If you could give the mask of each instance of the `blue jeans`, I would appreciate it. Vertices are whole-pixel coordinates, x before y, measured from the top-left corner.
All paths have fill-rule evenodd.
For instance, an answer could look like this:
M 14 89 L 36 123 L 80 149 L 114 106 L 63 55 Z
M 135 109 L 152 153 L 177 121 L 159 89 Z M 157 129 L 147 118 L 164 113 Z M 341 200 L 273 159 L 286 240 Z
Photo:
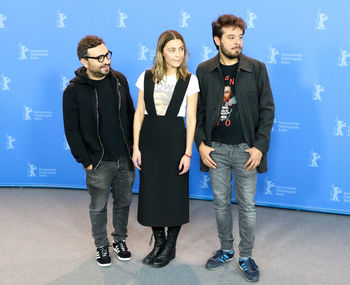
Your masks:
M 94 170 L 85 170 L 86 174 L 86 182 L 89 194 L 90 194 L 90 217 L 92 228 L 92 234 L 96 247 L 99 247 L 109 245 L 109 241 L 107 237 L 107 232 L 106 228 L 107 222 L 107 204 L 110 193 L 112 193 L 113 201 L 113 224 L 114 230 L 112 234 L 114 241 L 121 240 L 125 240 L 127 236 L 127 227 L 129 214 L 129 210 L 132 198 L 132 187 L 136 173 L 130 169 L 129 158 L 124 156 L 116 161 L 101 161 L 100 165 Z
M 232 249 L 233 245 L 232 225 L 233 227 L 231 205 L 232 197 L 232 171 L 234 175 L 234 184 L 235 196 L 238 207 L 239 217 L 239 226 L 240 242 L 239 244 L 240 256 L 251 256 L 254 243 L 254 232 L 256 221 L 255 198 L 256 191 L 257 173 L 256 169 L 247 171 L 244 165 L 250 157 L 249 153 L 244 151 L 250 147 L 245 143 L 234 145 L 230 145 L 213 141 L 212 146 L 215 150 L 210 155 L 217 165 L 216 169 L 210 169 L 210 180 L 214 195 L 214 201 L 218 231 L 218 235 L 221 243 L 221 249 L 228 250 Z

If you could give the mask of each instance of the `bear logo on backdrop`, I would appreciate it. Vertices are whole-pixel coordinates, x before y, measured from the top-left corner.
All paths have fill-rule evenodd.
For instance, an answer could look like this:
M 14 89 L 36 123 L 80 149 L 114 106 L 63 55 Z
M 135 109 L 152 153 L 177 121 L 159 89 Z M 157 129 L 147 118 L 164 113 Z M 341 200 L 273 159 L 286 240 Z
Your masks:
M 254 20 L 258 19 L 257 15 L 255 13 L 248 10 L 247 13 L 247 28 L 254 29 L 254 27 L 255 29 Z
M 4 29 L 5 28 L 4 21 L 8 19 L 7 18 L 4 14 L 0 14 L 0 29 Z
M 10 91 L 9 85 L 8 85 L 12 80 L 8 77 L 4 75 L 1 76 L 0 89 L 3 91 Z
M 67 18 L 67 16 L 65 14 L 60 12 L 59 10 L 57 13 L 58 17 L 57 18 L 57 23 L 56 27 L 59 28 L 65 28 L 65 26 L 64 22 Z
M 209 189 L 209 186 L 210 178 L 208 174 L 201 174 L 200 187 L 202 189 Z
M 280 54 L 279 50 L 276 50 L 278 49 L 272 47 L 271 45 L 269 48 L 269 54 L 268 63 L 273 64 L 277 64 L 276 57 L 276 56 Z
M 36 177 L 36 173 L 37 167 L 33 164 L 29 162 L 28 161 L 28 166 L 27 170 L 28 174 L 28 177 Z
M 321 93 L 322 92 L 326 92 L 325 87 L 324 87 L 316 82 L 314 84 L 314 88 L 313 97 L 312 99 L 316 101 L 320 101 L 322 100 Z
M 27 165 L 27 176 L 30 177 L 47 177 L 51 175 L 56 175 L 56 169 L 50 168 L 39 168 L 35 165 L 30 162 L 28 162 Z
M 138 60 L 142 61 L 147 60 L 146 53 L 150 50 L 147 47 L 141 44 L 139 46 L 139 53 Z
M 32 120 L 32 112 L 33 114 L 34 120 L 42 120 L 50 118 L 54 117 L 53 116 L 53 111 L 37 111 L 39 110 L 34 111 L 31 107 L 24 105 L 23 108 L 23 120 L 28 121 Z
M 39 60 L 40 57 L 47 57 L 49 54 L 49 50 L 40 49 L 36 50 L 29 50 L 24 44 L 23 46 L 20 42 L 19 47 L 19 60 L 27 60 L 28 58 L 27 53 L 30 52 L 30 59 L 33 60 Z
M 155 50 L 151 50 L 146 46 L 142 44 L 139 44 L 139 51 L 138 60 L 140 61 L 153 60 L 154 56 L 155 56 L 156 52 Z
M 345 67 L 349 66 L 348 65 L 347 59 L 350 57 L 350 52 L 348 52 L 348 51 L 341 48 L 340 50 L 340 54 L 338 58 L 338 66 Z
M 209 60 L 210 56 L 211 57 L 210 55 L 213 51 L 210 47 L 204 44 L 202 46 L 202 51 L 201 55 L 202 59 L 202 62 Z
M 328 16 L 326 14 L 322 13 L 319 10 L 318 12 L 316 22 L 315 29 L 318 30 L 326 30 L 326 28 L 324 23 L 327 19 L 328 21 Z
M 190 14 L 187 14 L 189 13 L 183 10 L 181 10 L 180 13 L 180 27 L 183 28 L 188 28 L 189 26 L 187 20 L 191 18 Z
M 316 152 L 313 151 L 315 150 L 311 150 L 311 155 L 309 161 L 309 167 L 319 168 L 317 167 L 319 167 L 317 161 L 321 159 L 321 155 Z
M 6 137 L 6 149 L 10 150 L 11 149 L 15 149 L 14 144 L 14 143 L 16 140 L 14 137 L 7 134 Z
M 119 10 L 118 13 L 118 28 L 126 28 L 125 20 L 128 18 L 128 15 L 125 13 Z
M 21 44 L 19 44 L 20 51 L 19 52 L 19 59 L 22 60 L 27 60 L 27 53 L 29 50 L 27 47 Z
M 275 187 L 275 185 L 271 180 L 265 179 L 264 191 L 263 194 L 268 195 L 273 195 L 272 190 L 273 187 Z
M 339 196 L 342 192 L 343 193 L 342 189 L 338 187 L 333 184 L 331 187 L 331 197 L 330 199 L 331 201 L 340 202 Z
M 64 91 L 68 85 L 70 81 L 70 80 L 69 78 L 65 76 L 61 76 L 61 91 Z
M 32 120 L 31 115 L 32 111 L 33 112 L 32 108 L 31 108 L 28 106 L 24 105 L 24 112 L 23 114 L 24 120 L 29 121 L 27 120 Z
M 295 62 L 299 62 L 303 61 L 303 55 L 302 53 L 290 50 L 284 51 L 282 52 L 276 48 L 274 48 L 270 43 L 268 50 L 268 56 L 267 63 L 272 64 L 279 64 L 277 63 L 284 64 L 290 64 Z M 277 55 L 279 55 L 279 56 L 277 60 Z
M 344 136 L 344 134 L 343 129 L 347 126 L 345 122 L 341 120 L 340 121 L 338 117 L 335 121 L 336 123 L 336 124 L 334 128 L 334 135 L 337 136 Z

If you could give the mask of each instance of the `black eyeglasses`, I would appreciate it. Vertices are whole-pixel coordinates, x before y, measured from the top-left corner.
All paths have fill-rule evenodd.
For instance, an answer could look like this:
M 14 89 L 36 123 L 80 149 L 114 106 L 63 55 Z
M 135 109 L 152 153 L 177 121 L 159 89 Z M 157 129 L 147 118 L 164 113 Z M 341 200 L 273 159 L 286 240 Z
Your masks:
M 98 62 L 102 63 L 106 57 L 108 61 L 109 60 L 110 60 L 112 56 L 112 51 L 108 51 L 105 55 L 100 55 L 95 57 L 91 57 L 87 56 L 82 58 L 87 59 L 89 59 L 87 58 L 94 59 L 98 60 Z

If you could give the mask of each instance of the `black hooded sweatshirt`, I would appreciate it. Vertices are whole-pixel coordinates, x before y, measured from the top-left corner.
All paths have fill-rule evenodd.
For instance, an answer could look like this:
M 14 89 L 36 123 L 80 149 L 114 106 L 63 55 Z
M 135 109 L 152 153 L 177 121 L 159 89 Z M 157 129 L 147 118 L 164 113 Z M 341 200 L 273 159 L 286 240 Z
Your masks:
M 91 163 L 94 169 L 99 165 L 104 155 L 104 149 L 101 141 L 101 137 L 99 130 L 98 94 L 92 82 L 87 76 L 85 67 L 82 67 L 75 71 L 76 77 L 70 81 L 70 83 L 65 90 L 63 96 L 63 114 L 65 134 L 72 153 L 75 159 L 85 167 L 88 167 Z M 132 133 L 134 110 L 133 102 L 130 93 L 128 83 L 125 77 L 122 73 L 110 69 L 108 76 L 111 80 L 113 88 L 113 92 L 117 98 L 119 113 L 120 125 L 122 132 L 124 142 L 128 150 L 129 156 L 131 159 L 132 151 Z M 132 169 L 132 164 L 130 160 L 130 166 Z

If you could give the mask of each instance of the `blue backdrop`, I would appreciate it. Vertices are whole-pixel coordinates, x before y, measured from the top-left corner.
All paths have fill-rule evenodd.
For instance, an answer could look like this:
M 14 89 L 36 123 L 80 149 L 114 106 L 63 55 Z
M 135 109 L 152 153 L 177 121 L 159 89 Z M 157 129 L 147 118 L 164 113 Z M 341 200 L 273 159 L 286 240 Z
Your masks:
M 198 64 L 217 54 L 211 35 L 211 22 L 224 13 L 233 13 L 245 19 L 248 26 L 244 39 L 244 53 L 265 62 L 268 70 L 276 106 L 276 117 L 273 129 L 269 157 L 269 173 L 259 175 L 256 204 L 272 206 L 350 214 L 350 180 L 347 176 L 347 165 L 350 158 L 349 146 L 350 142 L 349 82 L 350 78 L 350 37 L 346 35 L 350 27 L 350 2 L 344 0 L 335 2 L 310 0 L 276 1 L 272 0 L 222 1 L 189 1 L 179 0 L 173 3 L 161 1 L 68 1 L 10 1 L 0 0 L 0 156 L 0 186 L 29 186 L 85 188 L 85 177 L 81 166 L 73 159 L 65 139 L 62 121 L 62 92 L 74 74 L 74 70 L 81 66 L 76 55 L 77 42 L 87 34 L 95 34 L 104 38 L 108 48 L 113 51 L 112 67 L 124 73 L 128 78 L 135 105 L 137 97 L 136 80 L 142 71 L 152 66 L 158 36 L 166 29 L 176 29 L 183 35 L 191 55 L 188 63 L 190 71 L 194 73 Z M 190 194 L 192 198 L 213 199 L 208 174 L 199 172 L 198 152 L 194 149 L 190 180 Z M 138 178 L 134 186 L 134 192 L 138 190 Z

